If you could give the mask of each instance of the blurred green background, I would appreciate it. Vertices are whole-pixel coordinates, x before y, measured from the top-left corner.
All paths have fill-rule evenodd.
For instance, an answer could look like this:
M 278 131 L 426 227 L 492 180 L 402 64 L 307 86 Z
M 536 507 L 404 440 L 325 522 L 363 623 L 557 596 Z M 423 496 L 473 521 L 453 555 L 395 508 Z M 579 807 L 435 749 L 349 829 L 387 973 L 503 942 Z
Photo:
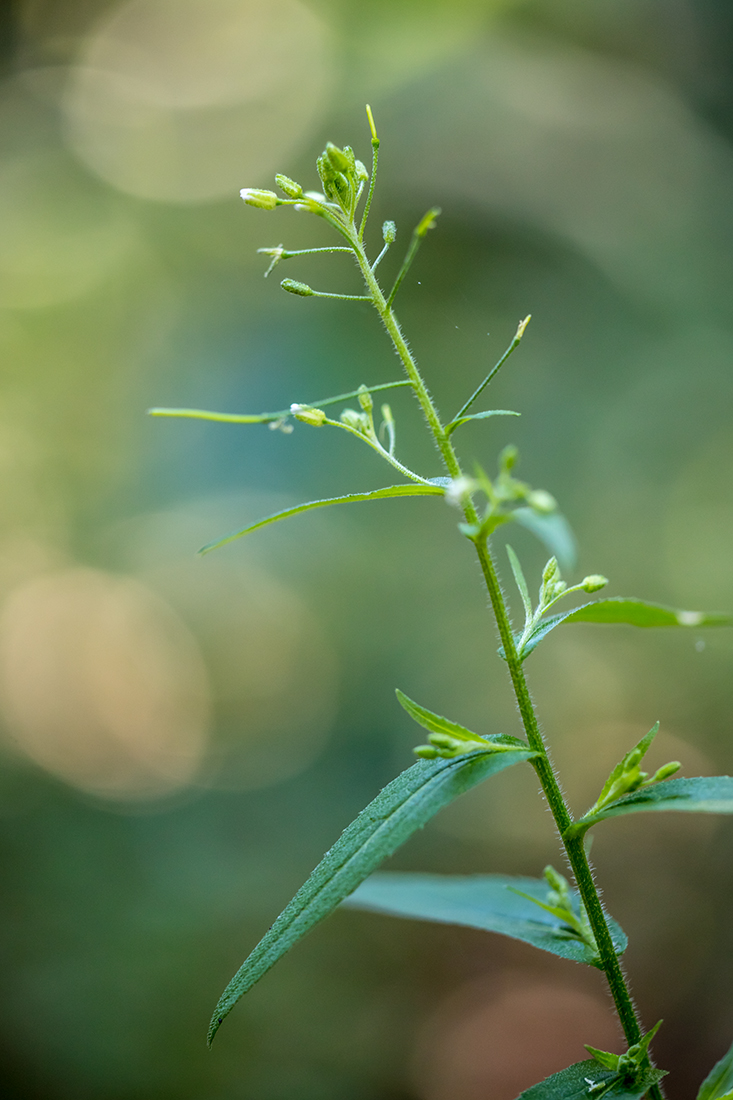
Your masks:
M 490 467 L 507 441 L 521 448 L 520 476 L 554 493 L 579 536 L 579 572 L 610 575 L 612 592 L 711 610 L 733 608 L 733 316 L 733 12 L 727 0 L 72 0 L 6 0 L 1 10 L 0 163 L 0 712 L 2 716 L 0 791 L 1 1094 L 15 1100 L 503 1100 L 585 1053 L 581 1043 L 618 1044 L 601 977 L 495 936 L 350 912 L 337 913 L 292 952 L 236 1010 L 209 1054 L 203 1043 L 210 1010 L 227 979 L 344 826 L 410 758 L 419 734 L 394 701 L 394 687 L 482 732 L 519 732 L 471 549 L 455 535 L 456 514 L 438 500 L 395 501 L 306 515 L 198 560 L 201 544 L 288 503 L 390 483 L 377 458 L 345 435 L 145 419 L 152 404 L 257 412 L 400 377 L 397 362 L 367 306 L 282 296 L 279 274 L 354 293 L 357 277 L 341 256 L 292 261 L 266 282 L 257 246 L 328 244 L 324 226 L 286 210 L 266 214 L 241 205 L 240 186 L 270 186 L 277 170 L 315 187 L 314 158 L 328 139 L 370 155 L 364 103 L 373 105 L 383 152 L 369 243 L 376 249 L 382 219 L 396 218 L 401 243 L 428 205 L 444 208 L 401 293 L 398 312 L 440 407 L 450 415 L 507 345 L 521 316 L 534 316 L 520 350 L 492 386 L 491 404 L 523 415 L 462 428 L 461 453 Z M 632 938 L 627 964 L 646 1025 L 665 1019 L 655 1046 L 674 1100 L 689 1096 L 733 1038 L 732 823 L 665 815 L 610 822 L 599 830 L 594 851 L 607 905 Z M 663 728 L 651 764 L 681 758 L 687 775 L 730 773 L 733 633 L 649 632 L 576 626 L 556 633 L 529 663 L 530 680 L 573 809 L 582 812 L 619 756 L 659 717 Z M 531 772 L 516 768 L 452 805 L 393 859 L 394 868 L 535 874 L 560 856 Z M 409 397 L 394 391 L 400 453 L 429 474 L 441 473 Z M 536 578 L 542 549 L 518 529 L 511 540 Z

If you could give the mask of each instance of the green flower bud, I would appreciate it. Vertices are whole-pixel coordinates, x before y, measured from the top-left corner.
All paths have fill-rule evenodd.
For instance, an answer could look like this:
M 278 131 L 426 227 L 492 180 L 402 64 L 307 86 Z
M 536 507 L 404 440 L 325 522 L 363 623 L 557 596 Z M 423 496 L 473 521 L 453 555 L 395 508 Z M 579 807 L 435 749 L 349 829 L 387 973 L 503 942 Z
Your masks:
M 370 413 L 373 408 L 373 399 L 367 387 L 363 384 L 359 387 L 358 394 L 358 398 L 360 406 L 365 413 Z
M 499 465 L 502 470 L 508 472 L 516 465 L 519 456 L 518 449 L 513 445 L 508 445 L 501 451 L 499 458 Z
M 284 279 L 281 283 L 282 289 L 290 293 L 302 296 L 310 296 L 314 294 L 314 291 L 308 285 L 301 282 L 289 279 Z
M 369 430 L 369 418 L 365 413 L 347 408 L 341 413 L 340 418 L 341 422 L 348 427 L 362 434 L 367 434 Z
M 301 185 L 282 174 L 276 174 L 275 179 L 277 184 L 285 194 L 294 199 L 303 197 L 303 191 Z
M 240 196 L 247 204 L 260 209 L 271 210 L 275 209 L 282 202 L 274 192 L 266 190 L 251 188 L 244 188 L 240 190 Z
M 548 585 L 560 577 L 560 571 L 556 557 L 552 556 L 547 562 L 543 571 L 542 578 L 543 585 Z
M 586 592 L 591 593 L 599 590 L 605 587 L 609 582 L 607 578 L 601 575 L 590 575 L 585 577 L 581 583 L 582 587 Z
M 291 414 L 298 420 L 313 426 L 322 426 L 326 418 L 326 413 L 324 410 L 302 404 L 292 403 L 290 409 Z
M 384 242 L 391 245 L 396 240 L 396 226 L 394 221 L 388 220 L 384 222 L 382 229 Z
M 366 182 L 369 178 L 369 173 L 364 163 L 357 159 L 355 162 L 355 174 L 358 182 Z
M 329 141 L 326 146 L 325 154 L 334 170 L 341 172 L 346 172 L 354 168 L 354 163 L 353 152 L 348 147 L 343 151 Z M 349 153 L 351 153 L 351 158 L 349 158 Z
M 550 493 L 544 490 L 532 490 L 527 497 L 527 502 L 533 510 L 542 513 L 549 513 L 554 512 L 557 508 L 557 503 Z
M 679 761 L 672 761 L 659 768 L 652 778 L 651 782 L 656 782 L 664 780 L 679 771 L 682 765 Z

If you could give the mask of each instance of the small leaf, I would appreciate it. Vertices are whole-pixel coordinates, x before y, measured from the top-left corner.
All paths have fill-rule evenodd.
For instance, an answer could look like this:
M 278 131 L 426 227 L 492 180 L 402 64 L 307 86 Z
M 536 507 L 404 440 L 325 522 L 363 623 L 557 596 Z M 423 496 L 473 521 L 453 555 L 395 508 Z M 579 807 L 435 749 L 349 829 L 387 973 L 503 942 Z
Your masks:
M 541 908 L 548 895 L 548 883 L 543 879 L 496 875 L 462 876 L 385 872 L 374 874 L 361 884 L 343 904 L 350 907 L 372 910 L 394 916 L 466 926 L 505 935 L 572 961 L 597 965 L 597 955 L 562 920 Z M 614 947 L 619 955 L 626 949 L 626 936 L 615 921 L 608 920 Z M 570 891 L 576 913 L 580 912 L 577 891 Z
M 506 543 L 506 548 L 512 570 L 525 610 L 525 620 L 528 624 L 531 619 L 533 612 L 532 604 L 525 576 L 518 558 L 512 547 Z
M 641 1073 L 636 1083 L 629 1085 L 620 1080 L 614 1072 L 601 1066 L 592 1059 L 575 1064 L 522 1092 L 515 1100 L 606 1100 L 641 1100 L 645 1093 L 665 1075 L 665 1071 L 650 1068 Z
M 488 410 L 474 414 L 466 415 L 458 418 L 452 421 L 445 426 L 445 433 L 449 436 L 459 427 L 469 421 L 474 420 L 480 420 L 496 416 L 504 416 L 508 415 L 515 416 L 520 416 L 520 413 L 510 410 Z
M 442 486 L 423 483 L 391 486 L 368 492 L 318 500 L 305 503 L 264 518 L 242 529 L 223 537 L 199 550 L 202 555 L 223 546 L 265 526 L 313 509 L 338 504 L 363 502 L 394 497 L 436 495 L 443 496 L 445 491 Z
M 681 812 L 733 814 L 733 778 L 728 776 L 672 779 L 639 789 L 580 819 L 567 829 L 564 834 L 566 838 L 581 834 L 601 820 L 611 817 L 646 811 L 666 812 L 673 811 Z
M 301 938 L 330 913 L 380 864 L 441 809 L 470 788 L 513 764 L 532 759 L 536 754 L 530 752 L 496 753 L 492 747 L 489 751 L 477 750 L 449 760 L 419 761 L 386 786 L 346 829 L 249 956 L 224 991 L 211 1020 L 208 1037 L 210 1043 L 223 1020 L 242 996 Z
M 733 1094 L 733 1045 L 721 1060 L 715 1065 L 700 1087 L 696 1100 L 725 1100 Z
M 526 751 L 530 751 L 527 743 L 507 735 L 497 735 L 491 738 L 485 738 L 469 730 L 464 727 L 430 711 L 416 703 L 397 688 L 396 693 L 399 702 L 409 715 L 420 725 L 431 732 L 449 735 L 457 740 L 467 742 L 486 741 L 494 747 L 498 744 Z
M 603 805 L 607 797 L 616 783 L 621 780 L 629 768 L 632 758 L 637 768 L 653 741 L 659 730 L 660 723 L 658 721 L 652 728 L 639 742 L 613 769 L 604 785 L 596 803 L 590 812 L 595 812 L 598 807 Z
M 727 626 L 733 624 L 733 617 L 728 614 L 677 610 L 658 604 L 633 598 L 613 597 L 602 600 L 593 601 L 574 609 L 559 613 L 541 621 L 525 644 L 522 657 L 528 656 L 544 637 L 558 625 L 575 622 L 630 625 L 643 628 L 662 627 L 694 627 Z
M 572 571 L 575 566 L 577 558 L 577 546 L 574 534 L 568 522 L 560 512 L 554 511 L 543 513 L 529 507 L 520 507 L 512 511 L 509 518 L 519 523 L 537 537 L 543 544 L 558 560 L 562 569 L 566 572 Z

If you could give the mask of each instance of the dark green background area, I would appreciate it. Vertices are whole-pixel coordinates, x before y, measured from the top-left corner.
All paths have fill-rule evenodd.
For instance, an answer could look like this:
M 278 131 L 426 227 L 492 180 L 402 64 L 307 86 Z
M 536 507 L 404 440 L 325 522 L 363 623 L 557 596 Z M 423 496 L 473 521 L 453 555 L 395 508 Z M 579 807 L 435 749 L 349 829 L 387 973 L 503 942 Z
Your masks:
M 45 771 L 25 756 L 9 717 L 0 740 L 0 954 L 0 1094 L 19 1100 L 434 1100 L 415 1065 L 425 1030 L 464 983 L 541 982 L 603 994 L 600 977 L 482 933 L 340 911 L 302 943 L 236 1008 L 209 1054 L 203 1044 L 210 1011 L 233 972 L 347 823 L 410 760 L 421 735 L 396 703 L 393 688 L 481 733 L 520 732 L 476 566 L 442 500 L 396 500 L 305 515 L 198 560 L 197 547 L 280 507 L 398 481 L 350 436 L 297 424 L 294 432 L 145 418 L 146 407 L 171 405 L 255 412 L 399 378 L 399 364 L 367 305 L 296 298 L 279 291 L 282 276 L 358 294 L 358 279 L 344 256 L 291 259 L 265 281 L 258 246 L 328 244 L 325 226 L 289 210 L 257 212 L 233 197 L 186 203 L 146 200 L 102 179 L 72 146 L 57 95 L 38 91 L 60 79 L 115 4 L 94 0 L 16 0 L 0 10 L 0 206 L 18 164 L 29 253 L 49 243 L 49 266 L 90 226 L 118 226 L 120 258 L 74 292 L 34 304 L 2 297 L 23 252 L 11 211 L 0 216 L 0 600 L 45 572 L 83 566 L 138 580 L 187 624 L 209 674 L 213 703 L 208 753 L 190 784 L 161 800 L 105 799 Z M 330 139 L 369 159 L 364 103 L 371 102 L 382 140 L 380 182 L 367 237 L 376 253 L 382 219 L 397 221 L 398 241 L 381 268 L 388 281 L 412 228 L 431 204 L 443 209 L 398 297 L 398 314 L 440 410 L 451 417 L 510 341 L 520 317 L 533 314 L 522 345 L 481 404 L 523 414 L 468 424 L 454 436 L 467 469 L 477 460 L 490 472 L 507 442 L 520 447 L 519 477 L 554 494 L 579 537 L 579 572 L 610 576 L 610 595 L 636 595 L 682 608 L 733 609 L 733 259 L 733 16 L 726 0 L 429 0 L 314 0 L 311 7 L 330 29 L 328 92 L 307 131 L 275 169 L 315 188 L 315 156 Z M 646 1026 L 665 1018 L 654 1047 L 674 1100 L 690 1095 L 733 1038 L 733 825 L 665 815 L 600 824 L 593 852 L 606 905 L 628 934 L 627 970 Z M 733 634 L 575 626 L 556 631 L 527 662 L 529 681 L 573 811 L 585 811 L 614 764 L 658 718 L 662 730 L 651 766 L 679 757 L 684 775 L 732 773 Z M 393 869 L 538 875 L 561 858 L 531 772 L 516 768 L 448 808 L 393 859 Z M 257 649 L 277 655 L 291 636 L 301 639 L 289 682 L 256 705 L 237 679 Z M 401 458 L 431 477 L 443 472 L 408 394 L 391 395 Z M 519 528 L 509 536 L 535 589 L 545 556 Z M 517 616 L 506 555 L 497 556 Z M 273 186 L 269 174 L 236 185 Z

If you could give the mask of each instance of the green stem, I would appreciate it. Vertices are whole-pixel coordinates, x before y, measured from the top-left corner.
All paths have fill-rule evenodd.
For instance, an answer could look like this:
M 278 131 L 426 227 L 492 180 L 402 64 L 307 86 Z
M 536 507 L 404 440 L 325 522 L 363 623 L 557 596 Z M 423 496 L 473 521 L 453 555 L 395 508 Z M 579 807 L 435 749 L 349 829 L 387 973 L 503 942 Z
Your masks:
M 563 835 L 573 821 L 549 758 L 516 646 L 500 584 L 486 539 L 482 537 L 474 541 L 491 603 L 528 744 L 539 754 L 533 763 L 565 849 L 597 943 L 600 960 L 628 1046 L 638 1043 L 642 1036 L 640 1022 L 617 955 L 581 838 L 564 839 Z M 355 235 L 352 240 L 357 260 L 374 305 L 406 370 L 448 472 L 453 478 L 461 476 L 460 463 L 393 312 L 372 271 L 360 240 Z M 466 523 L 476 526 L 479 516 L 470 498 L 464 505 Z M 656 1100 L 662 1100 L 663 1093 L 656 1084 L 648 1092 Z

